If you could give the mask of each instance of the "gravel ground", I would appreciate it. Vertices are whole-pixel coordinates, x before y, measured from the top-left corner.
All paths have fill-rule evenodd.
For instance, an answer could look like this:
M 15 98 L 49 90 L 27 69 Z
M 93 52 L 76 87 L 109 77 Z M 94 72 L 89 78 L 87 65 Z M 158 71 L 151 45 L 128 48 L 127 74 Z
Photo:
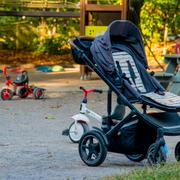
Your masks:
M 62 131 L 67 128 L 72 121 L 71 116 L 78 113 L 80 100 L 82 95 L 80 92 L 63 92 L 65 88 L 60 92 L 47 92 L 47 98 L 44 100 L 34 100 L 30 97 L 24 100 L 15 98 L 11 101 L 1 101 L 0 106 L 0 125 L 0 179 L 31 180 L 35 180 L 39 179 L 48 180 L 73 179 L 71 180 L 99 179 L 102 177 L 112 175 L 126 173 L 136 168 L 141 167 L 146 165 L 146 161 L 139 163 L 134 163 L 128 160 L 124 155 L 112 153 L 108 153 L 106 160 L 100 167 L 87 167 L 79 158 L 77 144 L 71 143 L 68 137 L 61 135 Z M 95 94 L 89 96 L 89 104 L 91 108 L 102 115 L 106 115 L 106 95 L 105 93 L 101 95 Z M 169 146 L 169 150 L 168 161 L 174 161 L 174 157 L 173 153 L 175 144 L 179 139 L 179 137 L 175 137 L 171 138 L 166 138 Z M 75 80 L 76 84 L 76 88 L 73 83 L 72 85 L 70 80 L 66 80 L 67 88 L 71 89 L 72 86 L 77 89 L 78 80 Z M 42 78 L 38 85 L 48 82 L 57 84 L 58 78 L 56 80 L 47 82 L 47 79 Z M 53 86 L 55 90 L 62 87 Z M 90 82 L 96 84 L 98 80 Z M 104 87 L 102 83 L 100 83 L 99 87 Z M 59 79 L 63 81 L 61 74 Z M 83 82 L 87 85 L 89 83 Z

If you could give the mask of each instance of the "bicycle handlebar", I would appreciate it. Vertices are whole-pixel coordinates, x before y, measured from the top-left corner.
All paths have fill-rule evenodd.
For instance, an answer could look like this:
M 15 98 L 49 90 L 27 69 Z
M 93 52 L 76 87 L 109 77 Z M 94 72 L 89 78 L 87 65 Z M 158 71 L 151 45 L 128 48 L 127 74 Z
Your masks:
M 99 89 L 95 89 L 94 92 L 102 94 L 100 93 L 103 93 L 103 90 Z
M 85 89 L 85 88 L 81 86 L 80 88 L 84 93 L 84 97 L 87 97 L 88 93 L 94 92 L 99 93 L 101 93 L 99 94 L 103 93 L 103 91 L 99 89 Z

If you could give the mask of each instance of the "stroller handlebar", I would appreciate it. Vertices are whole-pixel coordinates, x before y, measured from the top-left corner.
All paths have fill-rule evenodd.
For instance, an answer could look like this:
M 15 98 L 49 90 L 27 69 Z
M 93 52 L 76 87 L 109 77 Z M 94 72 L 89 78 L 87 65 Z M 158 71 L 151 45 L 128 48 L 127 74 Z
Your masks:
M 82 50 L 73 42 L 76 38 L 78 39 L 89 40 L 93 40 L 96 38 L 89 36 L 80 36 L 77 38 L 77 37 L 73 39 L 71 39 L 68 41 L 71 47 L 76 49 L 77 50 L 81 52 L 83 52 L 83 50 Z M 83 46 L 83 44 L 80 45 Z
M 71 47 L 74 48 L 79 51 L 83 51 L 81 50 L 74 44 L 73 40 L 69 39 L 71 40 L 68 41 Z

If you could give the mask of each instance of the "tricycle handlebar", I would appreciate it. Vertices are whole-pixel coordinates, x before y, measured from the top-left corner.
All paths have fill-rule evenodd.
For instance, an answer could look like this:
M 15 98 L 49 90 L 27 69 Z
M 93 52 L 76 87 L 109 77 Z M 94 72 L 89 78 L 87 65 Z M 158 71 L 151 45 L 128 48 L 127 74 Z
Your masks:
M 81 86 L 80 88 L 84 93 L 84 97 L 87 97 L 88 93 L 94 92 L 99 93 L 103 93 L 103 91 L 99 89 L 85 89 L 85 88 Z

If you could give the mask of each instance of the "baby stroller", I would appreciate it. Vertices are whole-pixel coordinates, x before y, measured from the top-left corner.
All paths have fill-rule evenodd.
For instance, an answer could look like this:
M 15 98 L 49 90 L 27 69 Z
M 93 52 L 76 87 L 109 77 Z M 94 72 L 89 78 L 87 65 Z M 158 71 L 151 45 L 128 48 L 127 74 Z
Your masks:
M 103 123 L 102 128 L 95 128 L 84 134 L 79 141 L 79 154 L 83 162 L 89 166 L 98 166 L 105 160 L 107 151 L 125 154 L 131 161 L 139 162 L 146 158 L 151 165 L 164 163 L 167 158 L 167 147 L 163 136 L 175 136 L 180 135 L 180 117 L 178 113 L 180 110 L 180 97 L 171 93 L 165 91 L 153 75 L 155 73 L 147 73 L 148 66 L 141 35 L 137 27 L 131 22 L 123 20 L 118 20 L 111 23 L 108 29 L 103 36 L 96 37 L 96 39 L 85 37 L 77 37 L 70 42 L 73 57 L 76 62 L 80 64 L 86 64 L 99 75 L 102 80 L 109 86 L 110 91 L 116 93 L 119 103 L 123 104 L 130 109 L 130 113 L 125 116 L 117 124 L 113 124 L 111 118 L 107 118 Z M 177 160 L 180 161 L 180 143 L 178 143 L 175 148 L 175 155 Z M 135 104 L 141 104 L 141 110 L 135 106 Z M 151 108 L 155 109 L 155 112 L 150 112 Z

